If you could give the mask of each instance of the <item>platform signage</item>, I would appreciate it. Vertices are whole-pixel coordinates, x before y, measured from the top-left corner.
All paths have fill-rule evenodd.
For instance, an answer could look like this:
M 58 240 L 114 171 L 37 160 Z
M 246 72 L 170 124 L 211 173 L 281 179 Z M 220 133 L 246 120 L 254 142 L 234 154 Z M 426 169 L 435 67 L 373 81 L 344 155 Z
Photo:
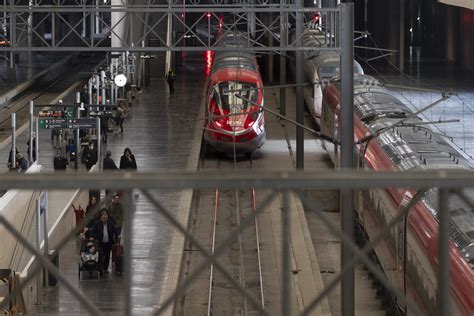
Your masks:
M 39 128 L 44 129 L 88 129 L 97 127 L 97 120 L 94 118 L 85 118 L 69 119 L 59 118 L 61 119 L 39 118 Z

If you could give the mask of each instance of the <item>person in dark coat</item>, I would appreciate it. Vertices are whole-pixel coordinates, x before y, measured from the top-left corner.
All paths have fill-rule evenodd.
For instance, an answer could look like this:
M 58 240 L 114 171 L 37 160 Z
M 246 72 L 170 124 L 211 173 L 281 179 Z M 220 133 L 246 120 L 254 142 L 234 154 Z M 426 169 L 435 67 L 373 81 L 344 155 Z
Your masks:
M 102 140 L 105 145 L 107 142 L 107 137 L 108 125 L 107 123 L 108 119 L 105 115 L 101 115 L 103 116 L 100 116 L 100 127 Z
M 16 156 L 16 162 L 20 172 L 26 172 L 29 167 L 28 161 L 25 159 L 21 153 L 17 153 Z
M 33 140 L 32 153 L 32 157 L 30 157 L 30 139 L 28 139 L 27 144 L 27 151 L 29 158 L 31 162 L 35 162 L 36 160 L 36 138 L 34 135 Z
M 111 151 L 107 151 L 106 156 L 103 161 L 103 170 L 117 170 L 118 168 L 115 163 L 111 156 L 112 155 Z M 107 189 L 105 191 L 107 197 L 111 192 L 111 191 Z
M 136 161 L 134 156 L 131 152 L 130 148 L 126 148 L 124 151 L 124 153 L 121 157 L 120 164 L 120 169 L 123 170 L 137 170 L 137 166 Z
M 167 82 L 169 86 L 170 93 L 173 94 L 175 91 L 174 87 L 174 83 L 176 75 L 174 71 L 170 68 L 168 72 L 165 77 L 166 77 Z
M 103 161 L 103 169 L 106 170 L 117 170 L 118 168 L 115 163 L 111 156 L 112 155 L 111 151 L 107 151 L 106 156 Z
M 86 216 L 90 213 L 94 211 L 97 206 L 97 200 L 95 196 L 91 196 L 88 204 L 85 211 L 86 212 Z M 92 237 L 90 234 L 93 228 L 94 224 L 100 220 L 100 212 L 98 212 L 90 221 L 86 226 L 88 228 L 89 232 L 89 234 L 85 233 L 87 238 Z
M 98 156 L 97 151 L 94 147 L 94 146 L 93 142 L 90 142 L 88 147 L 85 148 L 84 153 L 84 159 L 83 159 L 86 166 L 87 170 L 89 170 L 93 167 L 92 166 L 96 164 L 98 160 Z
M 107 208 L 101 208 L 100 217 L 100 221 L 96 222 L 93 227 L 93 236 L 98 242 L 99 246 L 102 250 L 103 259 L 102 262 L 102 270 L 104 273 L 108 273 L 108 270 L 112 245 L 115 243 L 116 239 L 115 224 L 113 220 L 109 215 Z

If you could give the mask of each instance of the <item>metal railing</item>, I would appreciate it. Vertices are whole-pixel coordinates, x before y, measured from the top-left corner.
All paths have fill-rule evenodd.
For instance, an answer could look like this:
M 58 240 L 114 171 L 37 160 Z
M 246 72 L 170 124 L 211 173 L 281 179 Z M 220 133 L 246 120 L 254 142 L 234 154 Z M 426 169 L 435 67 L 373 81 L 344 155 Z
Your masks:
M 124 190 L 124 210 L 132 210 L 132 189 L 140 189 L 161 214 L 168 220 L 200 250 L 206 258 L 196 270 L 186 278 L 187 282 L 177 285 L 175 292 L 159 304 L 156 314 L 160 314 L 172 305 L 211 263 L 226 276 L 230 274 L 219 262 L 219 256 L 238 236 L 244 229 L 253 224 L 254 215 L 245 217 L 238 227 L 210 253 L 174 216 L 174 212 L 163 207 L 148 191 L 156 189 L 212 189 L 218 187 L 222 189 L 256 189 L 269 188 L 275 190 L 258 207 L 255 212 L 256 216 L 264 211 L 277 194 L 283 193 L 284 210 L 288 209 L 288 193 L 293 192 L 299 196 L 306 208 L 313 211 L 332 231 L 340 237 L 341 241 L 396 298 L 408 306 L 410 310 L 419 311 L 419 307 L 386 278 L 384 274 L 371 260 L 368 255 L 370 249 L 385 238 L 392 228 L 401 220 L 419 200 L 428 188 L 436 187 L 439 191 L 439 241 L 437 306 L 439 315 L 450 315 L 450 287 L 448 237 L 448 200 L 450 194 L 457 194 L 473 209 L 473 203 L 460 191 L 465 188 L 474 187 L 474 171 L 443 171 L 380 173 L 372 173 L 353 171 L 323 172 L 258 172 L 246 173 L 222 172 L 218 174 L 199 172 L 154 173 L 90 174 L 39 174 L 3 175 L 0 184 L 0 189 L 14 188 L 21 189 L 84 189 L 102 187 Z M 399 214 L 389 222 L 369 244 L 360 249 L 353 240 L 327 219 L 325 215 L 301 191 L 311 189 L 317 190 L 342 189 L 378 189 L 391 187 L 410 188 L 418 190 L 410 203 L 400 210 Z M 20 241 L 32 254 L 36 255 L 39 262 L 36 272 L 44 267 L 66 287 L 92 315 L 102 315 L 101 310 L 73 285 L 64 274 L 48 260 L 0 214 L 0 224 Z M 131 257 L 130 253 L 133 227 L 125 224 L 125 279 L 125 314 L 130 316 L 132 309 L 131 284 L 132 276 L 130 272 Z M 281 313 L 286 316 L 290 310 L 290 276 L 289 261 L 290 238 L 284 238 L 282 279 L 284 292 Z M 313 301 L 302 314 L 309 315 L 312 310 L 354 264 L 355 260 L 341 261 L 341 271 L 323 292 L 317 293 Z M 79 225 L 59 242 L 58 251 L 83 228 Z M 289 236 L 289 211 L 282 214 L 284 236 Z M 126 211 L 124 215 L 126 223 L 133 223 L 134 212 Z M 16 291 L 22 289 L 35 274 L 34 272 L 21 282 Z M 89 213 L 83 223 L 87 223 L 98 211 L 99 207 L 93 212 Z M 247 291 L 233 282 L 241 293 L 248 296 Z M 0 309 L 15 295 L 14 293 L 1 304 Z

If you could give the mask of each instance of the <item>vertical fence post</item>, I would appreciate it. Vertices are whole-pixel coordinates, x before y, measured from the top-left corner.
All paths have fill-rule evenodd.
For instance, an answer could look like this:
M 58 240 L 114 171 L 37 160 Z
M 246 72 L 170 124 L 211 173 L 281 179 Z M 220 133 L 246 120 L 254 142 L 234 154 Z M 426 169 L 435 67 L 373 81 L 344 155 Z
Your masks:
M 36 160 L 39 164 L 39 148 L 40 144 L 39 139 L 39 123 L 38 118 L 36 118 L 34 119 L 35 123 L 35 129 L 36 139 L 35 154 Z
M 46 260 L 49 260 L 49 252 L 48 231 L 48 210 L 49 206 L 48 201 L 48 192 L 46 189 L 43 193 L 43 197 L 45 201 L 43 213 L 43 226 L 44 234 L 43 232 L 44 248 L 44 256 Z M 46 268 L 45 271 L 45 287 L 49 287 L 49 273 Z
M 283 194 L 283 232 L 282 237 L 283 237 L 282 268 L 283 291 L 282 308 L 282 315 L 290 315 L 291 308 L 290 287 L 290 281 L 291 283 L 290 274 L 290 235 L 289 231 L 290 227 L 290 217 L 289 196 L 289 192 L 285 191 Z
M 449 243 L 448 239 L 449 235 L 449 226 L 448 205 L 449 193 L 446 189 L 439 190 L 439 200 L 438 217 L 439 223 L 438 246 L 438 260 L 439 264 L 438 279 L 438 291 L 437 295 L 438 309 L 439 316 L 448 316 L 450 312 L 450 297 L 449 254 Z
M 297 49 L 296 54 L 296 120 L 299 124 L 304 125 L 304 108 L 303 79 L 303 51 Z M 297 169 L 304 169 L 304 129 L 300 126 L 296 126 L 296 165 Z M 302 48 L 303 22 L 303 11 L 296 11 L 296 48 Z M 301 9 L 303 6 L 303 0 L 296 0 L 296 9 Z
M 125 280 L 125 306 L 124 310 L 126 315 L 132 315 L 132 295 L 131 291 L 132 285 L 132 273 L 131 269 L 132 261 L 132 242 L 133 220 L 133 197 L 131 188 L 124 191 L 123 207 L 123 211 L 124 218 L 122 230 L 123 229 L 122 237 L 124 235 L 125 260 L 124 264 Z
M 341 40 L 341 114 L 340 120 L 341 146 L 341 169 L 350 169 L 354 167 L 354 124 L 353 101 L 353 65 L 354 55 L 353 32 L 354 25 L 353 20 L 354 3 L 341 3 L 342 27 L 340 32 Z M 342 212 L 341 225 L 342 232 L 346 234 L 353 242 L 354 240 L 354 191 L 351 189 L 341 190 L 341 208 Z M 354 266 L 343 276 L 341 283 L 341 315 L 346 316 L 354 315 L 355 302 L 354 301 Z M 341 242 L 341 268 L 354 259 L 354 255 L 349 247 Z
M 16 166 L 16 113 L 11 113 L 11 119 L 12 133 L 11 138 L 12 136 L 12 144 L 11 157 L 10 155 L 11 161 L 11 167 L 13 170 Z
M 287 19 L 287 12 L 280 12 L 280 47 L 283 49 L 287 44 L 287 34 L 288 30 Z M 285 54 L 288 52 L 281 50 L 280 59 L 280 85 L 284 86 L 286 83 L 286 59 Z M 280 114 L 284 116 L 286 113 L 286 88 L 281 86 L 280 91 Z M 279 0 L 282 8 L 286 2 L 285 0 Z
M 34 124 L 34 102 L 32 99 L 29 103 L 29 141 L 28 154 L 30 165 L 34 162 L 33 155 L 33 147 L 37 146 L 33 146 Z
M 41 218 L 40 199 L 41 195 L 36 199 L 35 226 L 36 244 L 36 248 L 39 252 L 41 249 L 40 245 L 41 243 L 41 225 L 40 216 Z M 41 274 L 39 271 L 36 276 L 36 303 L 38 304 L 40 303 L 41 279 Z M 41 264 L 40 263 L 37 257 L 35 260 L 35 264 L 39 266 Z

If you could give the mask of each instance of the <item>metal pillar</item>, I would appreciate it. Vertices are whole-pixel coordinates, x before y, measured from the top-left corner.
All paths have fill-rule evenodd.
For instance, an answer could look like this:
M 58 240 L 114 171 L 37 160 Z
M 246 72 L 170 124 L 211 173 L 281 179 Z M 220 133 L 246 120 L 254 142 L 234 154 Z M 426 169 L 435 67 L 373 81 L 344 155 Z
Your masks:
M 106 104 L 106 77 L 105 72 L 103 69 L 100 74 L 101 83 L 100 81 L 101 89 L 102 100 L 101 104 L 104 105 Z
M 33 145 L 34 133 L 34 102 L 32 99 L 29 104 L 29 148 L 28 153 L 30 165 L 34 162 L 33 155 L 33 147 L 37 147 Z
M 173 30 L 172 19 L 172 14 L 168 12 L 167 21 L 167 30 L 166 43 L 167 47 L 171 47 L 172 45 L 172 34 Z M 171 55 L 172 53 L 169 49 L 166 53 L 165 62 L 165 68 L 164 73 L 166 74 L 169 68 L 170 70 L 171 66 Z
M 132 277 L 131 269 L 132 263 L 132 242 L 133 220 L 133 216 L 134 212 L 133 207 L 133 201 L 132 190 L 129 189 L 124 192 L 124 198 L 123 202 L 124 208 L 124 220 L 122 229 L 124 230 L 124 240 L 125 256 L 124 260 L 125 276 L 125 284 L 124 286 L 126 290 L 125 299 L 125 315 L 132 315 L 132 303 L 131 299 Z
M 35 154 L 36 160 L 39 164 L 39 148 L 40 144 L 39 139 L 39 125 L 38 118 L 36 118 L 34 119 L 35 125 L 35 133 L 37 138 L 37 142 L 35 148 Z
M 80 129 L 76 129 L 75 132 L 76 155 L 74 163 L 74 169 L 78 171 L 78 162 L 80 154 L 79 155 L 81 146 L 80 141 Z M 76 104 L 78 105 L 76 109 L 76 118 L 80 119 L 80 106 L 81 102 L 80 97 L 80 92 L 76 92 Z M 90 80 L 89 81 L 89 97 L 91 101 L 91 96 L 92 86 Z
M 284 87 L 286 84 L 286 59 L 285 52 L 282 50 L 280 53 L 280 83 L 283 87 L 280 90 L 280 114 L 284 116 L 286 115 L 286 88 Z M 280 35 L 281 33 L 280 40 L 280 47 L 282 48 L 287 45 L 287 30 L 288 32 L 287 23 L 287 14 L 282 12 L 280 14 Z M 286 0 L 280 0 L 281 7 L 285 4 Z
M 96 127 L 97 145 L 97 158 L 98 158 L 97 162 L 99 170 L 101 169 L 101 159 L 102 157 L 101 152 L 102 148 L 101 139 L 101 133 L 100 118 L 98 117 L 96 117 Z
M 296 92 L 296 121 L 300 124 L 304 125 L 304 109 L 303 80 L 303 51 L 296 51 L 296 85 L 297 83 Z M 304 169 L 304 129 L 300 126 L 296 126 L 296 165 L 297 169 Z M 301 48 L 302 44 L 303 22 L 303 13 L 299 11 L 296 14 L 296 46 Z M 296 8 L 300 10 L 303 6 L 303 0 L 296 0 Z
M 274 66 L 274 59 L 273 54 L 269 54 L 268 59 L 268 81 L 272 83 L 273 83 L 274 79 L 274 75 L 273 70 Z M 266 21 L 267 25 L 270 25 L 273 20 L 273 13 L 269 12 L 266 16 Z M 273 36 L 269 31 L 268 36 L 268 46 L 273 47 L 274 45 Z
M 49 206 L 48 199 L 48 191 L 45 190 L 43 194 L 45 202 L 43 213 L 43 227 L 44 231 L 43 235 L 44 243 L 44 255 L 45 259 L 48 259 L 49 250 L 48 237 L 48 210 Z M 45 270 L 45 287 L 49 287 L 49 275 L 48 271 Z
M 283 253 L 282 251 L 283 259 L 282 268 L 283 292 L 282 306 L 281 310 L 283 315 L 290 315 L 291 307 L 290 284 L 291 280 L 290 269 L 290 217 L 289 196 L 289 192 L 283 192 L 283 210 L 282 214 L 283 218 L 283 228 L 282 226 L 283 234 Z
M 11 134 L 12 139 L 12 143 L 11 156 L 11 168 L 15 168 L 16 166 L 16 113 L 12 113 L 11 116 L 12 136 Z
M 40 252 L 41 248 L 40 246 L 41 240 L 41 225 L 40 218 L 41 214 L 40 205 L 40 198 L 39 196 L 36 200 L 35 232 L 36 234 L 35 242 L 37 251 Z M 40 303 L 41 275 L 39 272 L 36 277 L 36 303 L 38 304 Z M 39 260 L 37 260 L 35 264 L 39 265 Z
M 449 235 L 449 217 L 448 213 L 449 209 L 448 204 L 449 193 L 445 190 L 439 190 L 439 204 L 438 217 L 439 223 L 438 246 L 438 257 L 439 261 L 437 302 L 438 316 L 445 316 L 450 315 L 451 310 L 450 307 L 450 277 L 449 273 L 450 269 L 449 264 L 449 243 L 448 239 Z
M 354 23 L 353 19 L 354 3 L 341 3 L 342 14 L 341 39 L 341 112 L 340 120 L 341 148 L 341 168 L 346 169 L 353 169 L 354 137 L 353 90 L 353 68 L 354 52 L 353 33 Z M 354 218 L 353 213 L 354 199 L 353 190 L 347 189 L 341 190 L 342 231 L 354 242 Z M 341 315 L 345 316 L 354 315 L 354 266 L 343 276 L 341 283 Z M 354 255 L 348 246 L 343 243 L 341 245 L 341 268 L 354 260 Z

